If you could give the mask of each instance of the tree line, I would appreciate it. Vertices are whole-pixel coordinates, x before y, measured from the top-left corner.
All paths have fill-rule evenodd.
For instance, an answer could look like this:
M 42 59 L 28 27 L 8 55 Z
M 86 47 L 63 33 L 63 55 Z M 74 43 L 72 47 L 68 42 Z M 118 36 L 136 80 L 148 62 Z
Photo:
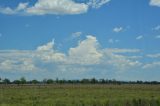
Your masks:
M 89 79 L 73 80 L 60 79 L 56 78 L 55 80 L 53 79 L 44 79 L 40 81 L 35 79 L 33 80 L 31 80 L 27 81 L 25 77 L 20 77 L 22 78 L 13 81 L 9 81 L 11 80 L 7 78 L 2 79 L 1 77 L 0 80 L 0 84 L 119 84 L 117 85 L 124 84 L 160 84 L 160 82 L 158 81 L 138 81 L 140 80 L 134 81 L 120 81 L 113 79 L 99 79 L 93 78 Z

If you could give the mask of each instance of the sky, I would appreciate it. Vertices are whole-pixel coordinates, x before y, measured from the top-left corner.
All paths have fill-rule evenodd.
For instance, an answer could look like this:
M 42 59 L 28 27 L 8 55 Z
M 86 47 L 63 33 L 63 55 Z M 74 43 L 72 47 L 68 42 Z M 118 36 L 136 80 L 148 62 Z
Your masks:
M 12 80 L 18 79 L 23 76 L 28 80 L 35 79 L 41 80 L 45 78 L 75 79 L 92 78 L 103 79 L 113 79 L 129 81 L 131 80 L 136 81 L 136 80 L 151 81 L 160 81 L 160 4 L 160 0 L 0 0 L 0 78 L 8 78 Z

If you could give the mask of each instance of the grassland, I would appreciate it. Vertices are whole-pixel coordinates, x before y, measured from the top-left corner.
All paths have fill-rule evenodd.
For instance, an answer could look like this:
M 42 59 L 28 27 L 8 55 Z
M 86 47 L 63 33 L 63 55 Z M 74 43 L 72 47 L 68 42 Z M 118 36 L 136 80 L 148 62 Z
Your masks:
M 18 85 L 20 86 L 14 85 L 0 85 L 0 106 L 160 106 L 160 85 L 135 85 L 137 84 L 131 85 L 114 85 L 86 84 L 83 85 L 79 84 L 73 84 L 75 85 L 69 84 L 61 84 L 63 85 L 58 84 L 52 85 Z

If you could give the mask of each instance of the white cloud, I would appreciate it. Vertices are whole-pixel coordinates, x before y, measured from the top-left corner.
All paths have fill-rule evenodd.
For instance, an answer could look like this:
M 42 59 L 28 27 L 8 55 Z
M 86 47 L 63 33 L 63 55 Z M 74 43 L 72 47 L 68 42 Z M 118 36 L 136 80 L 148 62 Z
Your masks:
M 91 36 L 87 36 L 87 39 L 81 42 L 80 42 L 78 46 L 74 48 L 70 48 L 69 53 L 69 60 L 71 60 L 71 63 L 84 64 L 98 64 L 102 55 L 97 49 L 98 49 L 98 43 L 95 37 Z
M 104 70 L 110 68 L 115 70 L 113 71 L 120 70 L 118 71 L 125 70 L 135 67 L 137 67 L 142 64 L 141 63 L 130 58 L 132 56 L 127 56 L 118 53 L 136 53 L 141 51 L 137 49 L 122 49 L 114 48 L 104 49 L 100 48 L 100 45 L 95 36 L 88 35 L 84 41 L 79 42 L 78 46 L 70 48 L 67 54 L 60 52 L 57 50 L 55 50 L 53 41 L 50 42 L 44 45 L 37 47 L 37 49 L 32 51 L 26 50 L 0 50 L 0 70 L 3 71 L 7 70 L 10 71 L 14 70 L 19 71 L 27 72 L 41 70 L 46 70 L 48 71 L 53 69 L 58 71 L 55 72 L 57 73 L 65 71 L 69 73 L 74 72 L 75 74 L 77 70 L 81 70 L 82 68 L 83 72 L 86 72 L 96 70 Z
M 61 53 L 59 53 L 59 52 L 55 50 L 54 45 L 54 38 L 52 41 L 44 45 L 37 47 L 36 54 L 35 52 L 35 57 L 37 57 L 42 60 L 46 62 L 60 62 L 65 60 L 65 54 Z
M 156 53 L 158 54 L 150 54 L 146 55 L 147 57 L 154 58 L 160 58 L 160 53 Z
M 112 30 L 117 33 L 123 31 L 123 27 L 116 27 Z
M 28 4 L 29 3 L 19 3 L 18 8 L 17 6 L 16 11 L 26 10 L 25 9 L 27 8 Z
M 7 8 L 0 8 L 0 13 L 7 14 L 16 14 L 17 12 L 16 11 L 11 9 L 10 7 L 5 7 Z
M 24 72 L 33 71 L 31 72 L 39 70 L 41 70 L 33 64 L 33 61 L 31 57 L 32 53 L 28 51 L 27 52 L 21 51 L 14 51 L 10 50 L 12 51 L 3 51 L 2 53 L 2 50 L 0 54 L 2 57 L 0 59 L 1 60 L 0 65 L 0 70 L 3 71 L 20 71 Z M 3 54 L 4 53 L 6 54 Z
M 93 8 L 99 8 L 105 4 L 111 1 L 112 0 L 89 0 L 88 5 L 92 7 Z
M 109 52 L 116 53 L 136 53 L 141 51 L 138 49 L 126 49 L 112 48 L 107 48 L 108 53 Z
M 141 36 L 137 36 L 136 39 L 139 40 L 143 38 L 142 34 Z
M 66 53 L 58 51 L 55 47 L 54 41 L 52 41 L 43 45 L 37 47 L 37 49 L 33 50 L 0 50 L 0 72 L 5 71 L 9 72 L 24 73 L 37 73 L 45 77 L 46 74 L 56 78 L 57 77 L 64 78 L 64 76 L 68 76 L 68 78 L 74 77 L 75 78 L 82 75 L 83 79 L 86 76 L 98 76 L 96 75 L 107 77 L 105 76 L 113 74 L 113 76 L 118 73 L 125 73 L 123 74 L 129 73 L 134 71 L 139 72 L 139 71 L 152 70 L 152 69 L 157 70 L 160 68 L 160 62 L 156 60 L 156 61 L 145 63 L 139 59 L 143 59 L 145 57 L 140 56 L 140 55 L 142 51 L 138 49 L 133 49 L 111 48 L 102 48 L 97 39 L 97 38 L 91 35 L 88 35 L 85 39 L 79 42 L 77 46 L 70 48 Z M 151 54 L 147 57 L 156 58 L 160 57 L 159 53 L 155 54 Z
M 83 3 L 77 3 L 72 0 L 38 0 L 34 6 L 32 7 L 27 8 L 26 11 L 27 13 L 35 15 L 53 14 L 79 14 L 84 13 L 88 11 L 88 5 L 87 5 Z
M 7 14 L 11 14 L 9 15 L 14 14 L 21 13 L 22 11 L 22 13 L 27 9 L 28 3 L 19 3 L 19 5 L 14 9 L 9 8 L 11 7 L 1 8 L 0 9 L 0 13 Z
M 152 6 L 156 6 L 160 7 L 160 0 L 150 0 L 150 5 Z
M 115 43 L 119 42 L 119 40 L 115 40 L 111 38 L 111 39 L 108 40 L 109 43 Z
M 0 7 L 0 12 L 6 14 L 22 14 L 33 15 L 37 15 L 54 14 L 79 14 L 84 13 L 88 11 L 88 5 L 83 3 L 77 3 L 72 0 L 38 0 L 33 6 L 29 7 L 28 4 L 29 3 L 19 3 L 19 5 L 14 9 L 9 8 L 11 7 L 1 8 Z
M 116 54 L 119 53 L 124 53 L 131 52 L 129 53 L 139 52 L 139 50 L 135 49 L 136 50 L 132 49 L 134 50 L 130 49 L 120 49 L 114 48 L 116 49 L 107 49 L 103 50 L 104 56 L 104 60 L 103 62 L 107 64 L 105 65 L 109 65 L 112 66 L 120 71 L 124 70 L 123 71 L 130 69 L 135 69 L 133 68 L 141 66 L 141 63 L 140 62 L 136 60 L 137 61 L 132 60 L 132 58 L 128 58 L 131 56 L 120 55 L 122 54 Z
M 13 14 L 28 15 L 44 15 L 48 14 L 61 15 L 69 14 L 70 15 L 76 14 L 80 14 L 88 12 L 89 8 L 89 7 L 94 8 L 99 8 L 103 5 L 109 2 L 111 0 L 90 0 L 86 3 L 80 3 L 76 2 L 73 0 L 37 0 L 36 3 L 31 6 L 27 5 L 30 3 L 26 2 L 28 3 L 19 3 L 17 7 L 13 8 L 7 7 L 1 7 L 0 9 L 0 13 L 7 14 L 11 14 L 9 15 Z
M 153 62 L 151 63 L 146 64 L 141 68 L 146 69 L 151 69 L 155 68 L 159 69 L 160 67 L 160 62 Z
M 52 51 L 53 49 L 54 44 L 54 40 L 50 42 L 45 45 L 40 46 L 36 49 L 39 51 Z
M 74 32 L 76 33 L 72 33 L 72 37 L 76 38 L 81 36 L 82 34 L 82 32 Z

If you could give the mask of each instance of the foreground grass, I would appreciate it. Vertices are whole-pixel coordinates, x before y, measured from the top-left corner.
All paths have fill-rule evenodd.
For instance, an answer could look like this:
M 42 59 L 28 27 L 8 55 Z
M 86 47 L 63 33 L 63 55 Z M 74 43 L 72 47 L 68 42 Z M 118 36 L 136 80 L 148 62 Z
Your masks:
M 88 85 L 67 85 L 63 84 L 65 85 L 25 85 L 21 86 L 11 85 L 6 86 L 4 85 L 0 85 L 0 106 L 160 106 L 160 85 Z

